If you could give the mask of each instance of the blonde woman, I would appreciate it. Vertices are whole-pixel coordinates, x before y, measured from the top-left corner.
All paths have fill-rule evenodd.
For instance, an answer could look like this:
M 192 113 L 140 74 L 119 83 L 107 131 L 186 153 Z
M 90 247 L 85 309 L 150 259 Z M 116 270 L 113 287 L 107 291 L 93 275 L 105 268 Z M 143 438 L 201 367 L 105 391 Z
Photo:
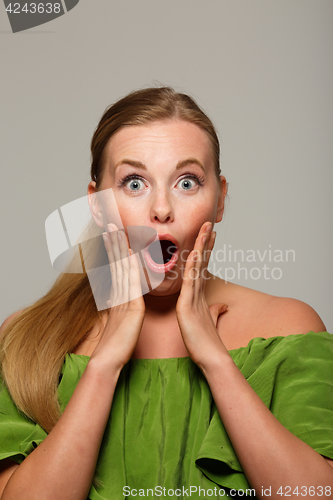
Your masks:
M 227 187 L 219 166 L 219 142 L 212 123 L 192 99 L 169 88 L 152 88 L 131 93 L 106 110 L 93 136 L 91 180 L 88 190 L 93 220 L 103 231 L 104 248 L 109 260 L 112 279 L 109 308 L 98 312 L 87 275 L 63 273 L 47 294 L 31 306 L 7 319 L 1 329 L 1 364 L 4 383 L 0 395 L 0 499 L 109 500 L 138 496 L 192 498 L 254 495 L 261 499 L 331 497 L 333 489 L 333 456 L 332 339 L 317 314 L 307 304 L 291 299 L 274 297 L 220 280 L 206 270 L 215 238 L 214 225 L 222 220 Z M 152 252 L 146 255 L 147 270 L 165 277 L 158 287 L 142 295 L 139 259 L 130 247 L 127 228 L 141 225 L 156 230 L 165 259 L 155 263 Z M 103 211 L 92 202 L 94 194 L 111 188 L 125 229 L 106 221 Z

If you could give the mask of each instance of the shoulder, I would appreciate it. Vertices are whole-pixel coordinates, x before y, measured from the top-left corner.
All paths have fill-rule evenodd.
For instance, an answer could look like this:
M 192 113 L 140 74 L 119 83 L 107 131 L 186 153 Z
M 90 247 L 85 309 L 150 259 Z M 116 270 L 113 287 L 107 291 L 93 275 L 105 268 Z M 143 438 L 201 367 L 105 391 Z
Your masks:
M 1 336 L 7 327 L 11 322 L 13 320 L 24 311 L 22 310 L 20 310 L 13 313 L 7 318 L 5 320 L 1 325 L 0 328 L 0 338 Z
M 271 319 L 274 331 L 274 335 L 282 335 L 284 336 L 298 334 L 304 334 L 312 330 L 314 333 L 326 331 L 326 327 L 317 312 L 309 305 L 299 300 L 291 298 L 270 296 L 271 297 L 267 304 L 268 311 L 267 312 Z
M 326 330 L 325 326 L 316 311 L 306 303 L 292 298 L 274 296 L 228 282 L 227 284 L 222 280 L 213 280 L 214 284 L 209 295 L 209 305 L 220 301 L 228 305 L 228 311 L 220 317 L 217 325 L 219 332 L 231 349 L 247 345 L 249 341 L 256 337 L 270 338 L 271 337 L 304 334 L 310 331 L 318 332 Z

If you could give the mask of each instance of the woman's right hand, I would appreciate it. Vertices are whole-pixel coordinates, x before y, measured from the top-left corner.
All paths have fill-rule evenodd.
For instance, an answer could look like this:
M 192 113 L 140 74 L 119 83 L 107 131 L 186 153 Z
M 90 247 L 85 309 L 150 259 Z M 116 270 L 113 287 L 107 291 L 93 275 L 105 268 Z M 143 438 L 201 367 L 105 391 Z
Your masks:
M 114 393 L 120 372 L 125 363 L 130 359 L 140 334 L 145 312 L 145 306 L 142 294 L 138 257 L 129 251 L 125 232 L 117 230 L 116 226 L 112 225 L 105 237 L 105 247 L 108 255 L 112 277 L 108 319 L 99 341 L 91 356 L 87 366 L 59 420 L 48 435 L 28 457 L 18 466 L 10 460 L 5 462 L 0 473 L 0 497 L 4 500 L 15 500 L 23 497 L 28 500 L 58 498 L 62 500 L 82 500 L 88 497 L 104 432 L 110 413 Z M 120 242 L 116 234 L 121 234 Z
M 145 313 L 145 305 L 142 293 L 138 258 L 129 247 L 125 231 L 119 231 L 115 224 L 108 224 L 108 233 L 103 233 L 103 238 L 109 261 L 112 281 L 109 301 L 107 303 L 109 307 L 109 316 L 99 342 L 96 347 L 91 357 L 90 362 L 97 358 L 99 366 L 103 365 L 120 371 L 131 357 L 139 337 Z

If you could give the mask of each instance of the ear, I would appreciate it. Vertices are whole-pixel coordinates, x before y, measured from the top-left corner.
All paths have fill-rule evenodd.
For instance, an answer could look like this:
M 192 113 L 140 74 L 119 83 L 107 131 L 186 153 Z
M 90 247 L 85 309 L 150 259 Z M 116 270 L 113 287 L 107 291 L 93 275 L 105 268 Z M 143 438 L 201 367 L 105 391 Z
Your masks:
M 228 186 L 228 185 L 224 176 L 220 176 L 220 182 L 218 198 L 216 216 L 215 223 L 217 223 L 221 221 L 223 216 L 224 210 L 225 198 L 227 194 Z
M 88 201 L 91 213 L 94 220 L 96 224 L 100 227 L 104 227 L 103 222 L 103 217 L 101 207 L 99 201 L 99 196 L 97 196 L 96 182 L 95 181 L 91 181 L 88 185 L 88 190 L 87 188 L 88 196 Z

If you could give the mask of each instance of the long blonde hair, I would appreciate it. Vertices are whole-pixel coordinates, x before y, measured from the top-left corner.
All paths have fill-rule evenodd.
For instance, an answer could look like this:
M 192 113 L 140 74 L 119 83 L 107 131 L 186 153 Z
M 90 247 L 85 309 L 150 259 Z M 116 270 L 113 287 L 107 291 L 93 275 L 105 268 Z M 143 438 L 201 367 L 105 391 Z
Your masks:
M 28 417 L 49 432 L 57 422 L 61 413 L 58 401 L 57 392 L 60 371 L 66 354 L 72 352 L 88 334 L 91 329 L 101 318 L 101 313 L 97 310 L 86 272 L 81 274 L 62 273 L 55 282 L 47 294 L 23 311 L 10 321 L 0 340 L 0 361 L 2 377 L 16 406 Z M 108 141 L 117 130 L 126 126 L 143 124 L 155 121 L 178 118 L 198 125 L 209 137 L 214 161 L 216 177 L 220 175 L 219 157 L 220 151 L 218 138 L 212 122 L 198 106 L 193 99 L 168 87 L 142 89 L 131 93 L 118 101 L 106 110 L 96 129 L 91 142 L 92 163 L 91 170 L 91 177 L 99 188 L 103 176 L 104 154 Z

